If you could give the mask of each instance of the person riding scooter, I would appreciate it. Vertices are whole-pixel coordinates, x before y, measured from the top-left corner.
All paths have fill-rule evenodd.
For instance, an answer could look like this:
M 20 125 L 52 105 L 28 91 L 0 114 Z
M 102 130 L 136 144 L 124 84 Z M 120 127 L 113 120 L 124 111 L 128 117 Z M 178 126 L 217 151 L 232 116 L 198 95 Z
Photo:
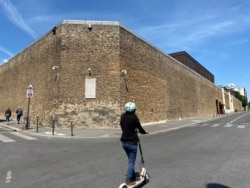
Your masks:
M 125 111 L 126 112 L 121 115 L 120 124 L 122 130 L 122 134 L 120 139 L 122 143 L 122 146 L 128 158 L 128 167 L 125 182 L 128 185 L 132 185 L 136 184 L 137 177 L 134 169 L 137 153 L 137 148 L 138 138 L 136 130 L 137 130 L 142 134 L 147 134 L 147 132 L 143 129 L 139 120 L 139 119 L 135 113 L 136 109 L 136 105 L 132 102 L 129 102 L 125 104 Z

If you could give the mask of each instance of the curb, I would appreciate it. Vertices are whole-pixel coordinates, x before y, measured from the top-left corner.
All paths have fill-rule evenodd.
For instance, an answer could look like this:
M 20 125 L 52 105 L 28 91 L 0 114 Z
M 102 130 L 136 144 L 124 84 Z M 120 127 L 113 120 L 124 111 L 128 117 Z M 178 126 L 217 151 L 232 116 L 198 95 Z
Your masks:
M 66 138 L 88 139 L 107 138 L 116 138 L 121 136 L 119 134 L 119 136 L 115 133 L 113 132 L 103 133 L 100 135 L 95 135 L 97 134 L 91 136 L 91 133 L 89 136 L 83 135 L 86 134 L 88 135 L 88 133 L 81 133 L 81 131 L 78 135 L 74 133 L 73 134 L 73 135 L 64 132 L 63 130 L 60 134 L 60 131 L 56 132 L 55 131 L 53 136 L 51 131 L 49 129 L 45 129 L 39 132 L 29 131 L 29 129 L 22 129 L 15 127 L 8 125 L 5 123 L 0 123 L 0 127 L 1 127 L 12 130 L 18 132 L 23 132 L 34 135 L 41 136 L 49 137 Z M 197 125 L 201 123 L 208 122 L 219 118 L 221 117 L 217 117 L 213 118 L 214 117 L 206 119 L 200 120 L 199 120 L 196 122 L 183 122 L 182 124 L 178 124 L 171 126 L 169 126 L 158 128 L 156 123 L 155 125 L 155 129 L 151 132 L 149 126 L 151 125 L 145 125 L 146 130 L 148 126 L 149 130 L 149 135 L 153 135 L 157 134 L 171 131 L 187 127 L 194 125 Z
M 23 131 L 24 130 L 14 127 L 13 127 L 10 125 L 8 125 L 0 123 L 0 126 L 6 128 L 6 129 L 10 129 L 14 131 L 19 132 Z

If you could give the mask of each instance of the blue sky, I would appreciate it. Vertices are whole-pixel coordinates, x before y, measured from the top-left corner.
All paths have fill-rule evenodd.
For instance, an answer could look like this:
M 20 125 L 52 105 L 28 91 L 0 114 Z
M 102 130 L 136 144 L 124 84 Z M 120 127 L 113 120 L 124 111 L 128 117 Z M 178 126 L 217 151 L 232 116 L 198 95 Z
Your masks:
M 215 85 L 225 85 L 231 83 L 238 87 L 245 87 L 248 93 L 248 99 L 250 100 L 250 0 L 140 0 L 45 0 L 0 0 L 0 21 L 1 25 L 0 34 L 0 64 L 26 47 L 63 20 L 85 20 L 108 21 L 119 21 L 124 26 L 156 47 L 167 54 L 180 51 L 186 51 L 215 76 Z

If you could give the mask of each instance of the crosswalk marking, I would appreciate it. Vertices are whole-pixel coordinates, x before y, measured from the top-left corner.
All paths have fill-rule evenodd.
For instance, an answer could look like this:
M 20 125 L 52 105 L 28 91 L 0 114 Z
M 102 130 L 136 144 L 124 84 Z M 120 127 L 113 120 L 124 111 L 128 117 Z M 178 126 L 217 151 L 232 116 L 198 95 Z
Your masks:
M 37 138 L 32 137 L 22 134 L 21 134 L 17 132 L 13 132 L 15 133 L 10 133 L 12 134 L 19 137 L 23 138 L 27 140 L 37 140 Z
M 245 128 L 245 125 L 240 125 L 236 128 Z
M 232 127 L 234 125 L 229 123 L 228 124 L 223 127 Z
M 212 127 L 218 127 L 222 124 L 212 124 L 212 125 L 207 123 L 207 124 L 198 125 L 198 127 L 203 127 L 207 126 Z M 247 127 L 248 124 L 243 124 L 245 125 L 241 124 L 240 125 L 236 125 L 234 126 L 240 129 L 243 129 Z M 227 123 L 226 125 L 222 125 L 223 127 L 228 128 L 232 127 L 235 125 L 231 123 Z
M 219 124 L 215 124 L 211 125 L 211 127 L 217 127 L 221 125 Z
M 16 141 L 12 139 L 1 134 L 0 135 L 0 141 L 5 142 L 14 142 Z
M 207 124 L 204 124 L 200 125 L 200 127 L 203 127 L 209 125 Z

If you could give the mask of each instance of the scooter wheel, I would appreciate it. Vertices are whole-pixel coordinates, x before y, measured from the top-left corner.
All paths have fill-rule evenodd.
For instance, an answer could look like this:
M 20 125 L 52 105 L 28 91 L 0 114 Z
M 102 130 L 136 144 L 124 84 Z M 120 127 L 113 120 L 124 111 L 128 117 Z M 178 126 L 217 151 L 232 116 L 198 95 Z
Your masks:
M 128 188 L 127 185 L 124 185 L 120 188 Z
M 145 176 L 145 182 L 148 183 L 149 183 L 149 176 L 148 172 Z

